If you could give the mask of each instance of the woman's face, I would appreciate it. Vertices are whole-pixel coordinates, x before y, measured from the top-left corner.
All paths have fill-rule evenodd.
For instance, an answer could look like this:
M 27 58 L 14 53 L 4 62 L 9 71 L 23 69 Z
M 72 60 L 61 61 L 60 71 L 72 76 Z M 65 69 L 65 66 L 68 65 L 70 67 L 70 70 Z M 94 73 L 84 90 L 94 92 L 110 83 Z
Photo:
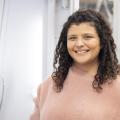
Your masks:
M 89 22 L 85 22 L 81 23 L 77 25 L 75 24 L 71 25 L 69 29 L 68 28 L 67 39 L 67 47 L 69 54 L 72 58 L 75 64 L 76 63 L 82 65 L 84 64 L 95 63 L 97 62 L 98 64 L 99 59 L 98 61 L 98 57 L 100 50 L 100 39 L 95 28 L 93 24 Z

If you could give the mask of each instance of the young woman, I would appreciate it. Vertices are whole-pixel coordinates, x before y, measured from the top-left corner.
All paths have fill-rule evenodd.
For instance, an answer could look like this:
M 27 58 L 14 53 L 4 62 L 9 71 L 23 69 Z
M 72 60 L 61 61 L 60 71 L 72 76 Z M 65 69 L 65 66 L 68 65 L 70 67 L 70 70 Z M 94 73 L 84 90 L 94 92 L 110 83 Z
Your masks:
M 46 80 L 39 86 L 38 91 L 38 95 L 35 100 L 36 108 L 34 112 L 31 116 L 31 120 L 120 120 L 120 77 L 119 75 L 120 71 L 118 63 L 118 59 L 117 59 L 115 50 L 116 46 L 113 39 L 112 35 L 112 31 L 109 25 L 100 13 L 93 10 L 87 9 L 79 10 L 72 14 L 65 23 L 62 30 L 55 52 L 54 65 L 53 63 L 54 68 L 54 72 L 52 73 L 51 77 Z

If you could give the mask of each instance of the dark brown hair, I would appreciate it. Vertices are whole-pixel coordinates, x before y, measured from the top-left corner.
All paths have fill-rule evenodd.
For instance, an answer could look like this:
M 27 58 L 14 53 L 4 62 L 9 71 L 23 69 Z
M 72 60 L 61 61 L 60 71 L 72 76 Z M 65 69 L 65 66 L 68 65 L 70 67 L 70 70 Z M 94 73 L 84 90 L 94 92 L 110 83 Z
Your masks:
M 114 42 L 114 40 L 112 36 L 112 31 L 110 27 L 110 26 L 101 13 L 90 9 L 82 9 L 84 10 L 79 10 L 73 13 L 68 19 L 63 26 L 63 28 L 60 35 L 58 43 L 55 50 L 54 63 L 53 62 L 54 71 L 52 74 L 52 78 L 55 84 L 55 86 L 56 90 L 60 92 L 62 89 L 66 78 L 68 73 L 68 71 L 73 62 L 73 60 L 69 54 L 67 48 L 67 34 L 68 30 L 72 24 L 79 24 L 83 22 L 91 22 L 94 24 L 94 28 L 95 27 L 100 39 L 100 44 L 102 48 L 101 49 L 99 55 L 99 61 L 100 61 L 97 73 L 96 72 L 95 78 L 92 85 L 96 90 L 102 89 L 101 85 L 110 80 L 112 81 L 112 80 L 116 79 L 117 75 L 118 74 L 120 70 L 118 66 L 118 61 L 115 50 L 116 46 Z

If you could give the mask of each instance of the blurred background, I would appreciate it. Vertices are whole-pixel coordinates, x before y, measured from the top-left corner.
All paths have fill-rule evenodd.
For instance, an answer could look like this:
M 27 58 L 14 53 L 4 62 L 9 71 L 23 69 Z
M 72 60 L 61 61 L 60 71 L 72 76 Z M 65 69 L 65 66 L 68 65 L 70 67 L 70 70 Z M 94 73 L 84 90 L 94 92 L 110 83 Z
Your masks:
M 117 45 L 117 54 L 120 61 L 120 47 L 119 49 L 120 42 L 119 37 L 120 39 L 120 17 L 119 13 L 120 9 L 120 0 L 0 0 L 0 120 L 28 120 L 30 115 L 33 110 L 34 105 L 33 102 L 33 97 L 36 96 L 36 89 L 39 84 L 44 80 L 48 78 L 48 77 L 52 72 L 53 66 L 52 68 L 54 49 L 59 37 L 60 32 L 65 21 L 70 14 L 80 8 L 91 8 L 102 12 L 107 18 L 112 26 L 114 39 Z

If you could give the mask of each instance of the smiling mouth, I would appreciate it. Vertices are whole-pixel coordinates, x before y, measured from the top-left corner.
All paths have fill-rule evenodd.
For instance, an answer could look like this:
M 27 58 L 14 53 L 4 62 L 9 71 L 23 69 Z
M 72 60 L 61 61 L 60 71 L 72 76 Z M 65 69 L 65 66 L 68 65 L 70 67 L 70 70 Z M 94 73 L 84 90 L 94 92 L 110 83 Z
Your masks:
M 89 50 L 78 50 L 80 51 L 76 51 L 74 52 L 80 54 L 89 52 Z

